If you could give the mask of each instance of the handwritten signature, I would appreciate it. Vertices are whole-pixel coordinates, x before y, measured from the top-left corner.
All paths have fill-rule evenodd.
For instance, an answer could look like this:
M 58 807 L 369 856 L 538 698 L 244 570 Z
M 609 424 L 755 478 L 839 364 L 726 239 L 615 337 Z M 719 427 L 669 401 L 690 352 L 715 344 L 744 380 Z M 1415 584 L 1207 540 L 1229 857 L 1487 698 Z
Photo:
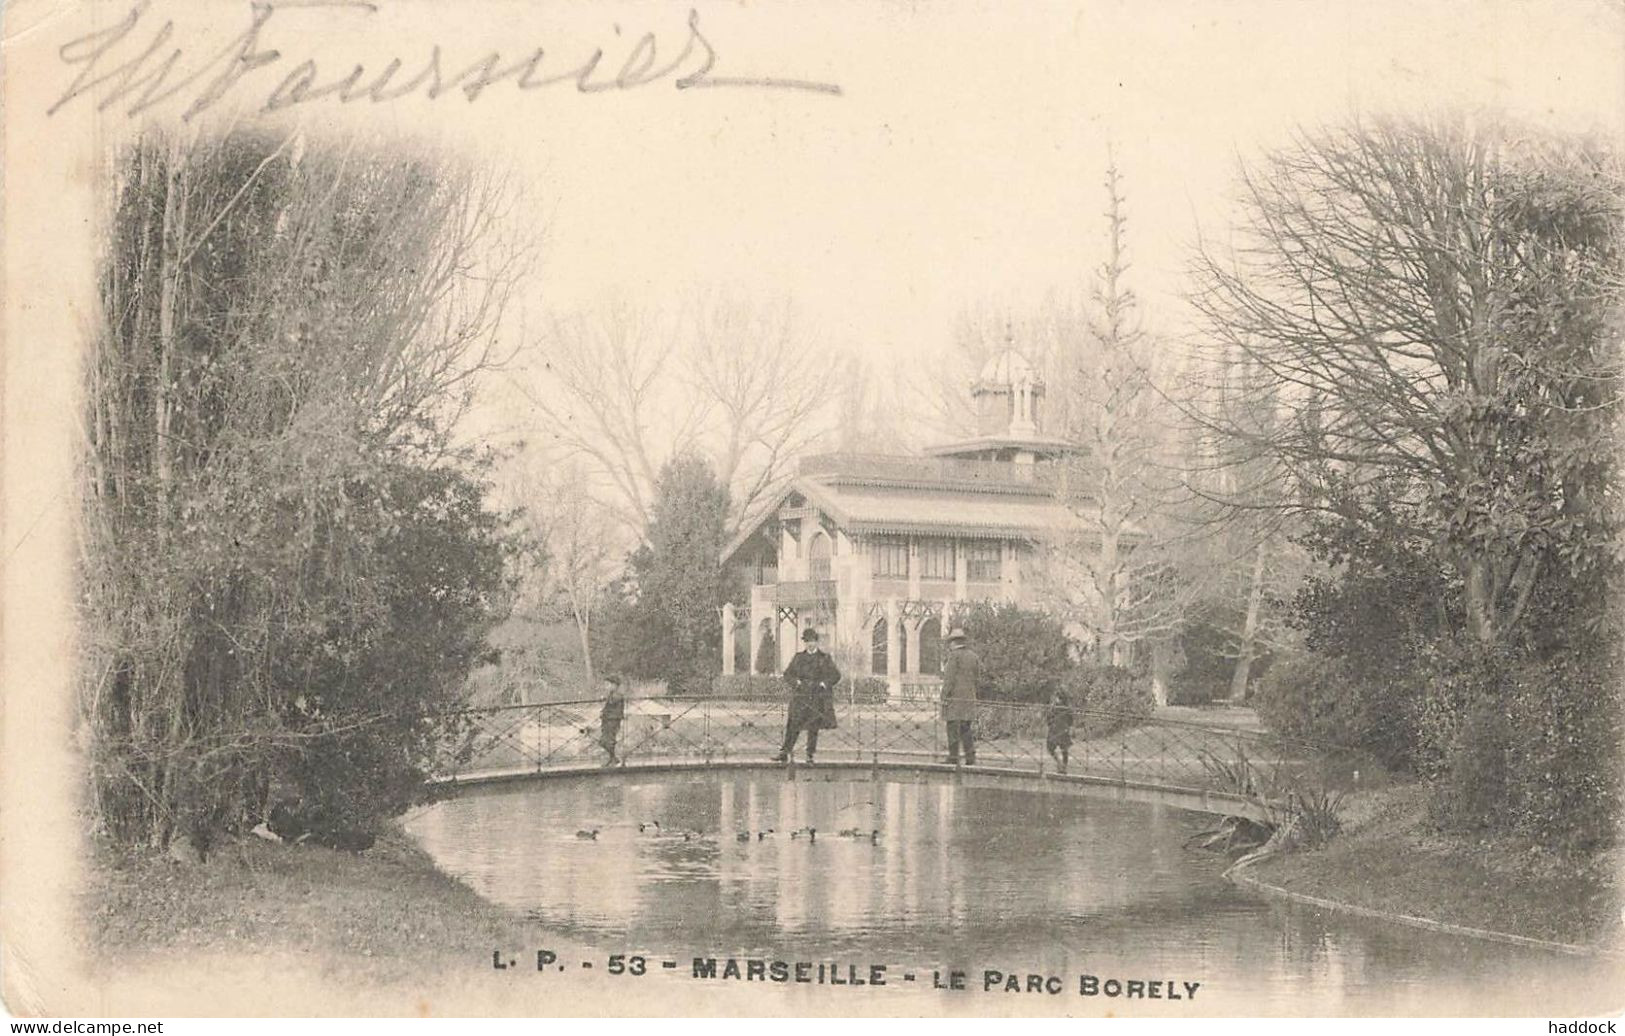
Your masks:
M 171 44 L 176 31 L 173 20 L 166 20 L 147 36 L 155 21 L 146 17 L 151 0 L 139 0 L 119 23 L 67 42 L 58 52 L 63 63 L 80 68 L 71 85 L 47 111 L 50 116 L 81 97 L 97 98 L 98 112 L 129 99 L 127 114 L 134 116 L 167 103 L 185 104 L 181 117 L 188 121 L 222 101 L 252 76 L 267 82 L 264 71 L 278 65 L 287 70 L 260 103 L 262 112 L 277 111 L 331 97 L 344 104 L 365 100 L 378 105 L 414 95 L 435 99 L 456 90 L 474 103 L 491 87 L 508 81 L 521 92 L 572 83 L 581 94 L 625 91 L 667 80 L 678 90 L 701 88 L 748 88 L 790 90 L 841 96 L 838 84 L 789 78 L 712 75 L 718 52 L 701 31 L 698 10 L 689 10 L 686 39 L 677 55 L 661 64 L 655 33 L 645 33 L 634 43 L 614 75 L 608 74 L 602 47 L 561 71 L 544 70 L 545 48 L 538 46 L 524 57 L 504 64 L 500 52 L 492 51 L 449 74 L 443 68 L 442 48 L 436 43 L 421 66 L 409 79 L 402 76 L 404 64 L 398 57 L 371 74 L 359 63 L 343 77 L 325 79 L 314 59 L 290 64 L 280 50 L 262 44 L 262 36 L 279 11 L 341 8 L 373 15 L 379 6 L 366 0 L 254 0 L 248 26 L 225 46 L 189 68 L 182 48 Z

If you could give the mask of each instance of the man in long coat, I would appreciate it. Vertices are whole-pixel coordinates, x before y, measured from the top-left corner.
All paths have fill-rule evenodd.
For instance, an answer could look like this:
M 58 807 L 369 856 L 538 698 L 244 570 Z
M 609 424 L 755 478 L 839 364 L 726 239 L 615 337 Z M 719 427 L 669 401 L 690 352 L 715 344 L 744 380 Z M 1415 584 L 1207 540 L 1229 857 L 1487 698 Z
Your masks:
M 841 678 L 841 673 L 829 655 L 820 649 L 818 633 L 809 627 L 801 634 L 805 648 L 796 654 L 783 674 L 791 692 L 784 739 L 775 761 L 787 762 L 801 731 L 807 731 L 806 761 L 812 764 L 816 752 L 819 730 L 836 728 L 832 691 Z
M 964 628 L 954 627 L 947 636 L 949 651 L 943 666 L 943 679 L 941 697 L 942 714 L 947 726 L 948 738 L 948 764 L 958 765 L 962 748 L 966 765 L 975 765 L 975 746 L 972 725 L 976 715 L 977 692 L 981 677 L 981 659 L 970 646 Z

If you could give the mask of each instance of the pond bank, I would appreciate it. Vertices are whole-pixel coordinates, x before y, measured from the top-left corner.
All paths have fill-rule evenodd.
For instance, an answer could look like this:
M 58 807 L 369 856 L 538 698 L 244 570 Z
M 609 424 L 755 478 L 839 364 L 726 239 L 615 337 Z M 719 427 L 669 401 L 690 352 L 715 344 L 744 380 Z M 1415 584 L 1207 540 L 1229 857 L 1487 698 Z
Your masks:
M 306 845 L 289 846 L 247 837 L 222 842 L 202 863 L 182 863 L 152 852 L 130 852 L 99 845 L 82 894 L 92 957 L 124 967 L 143 958 L 203 956 L 220 961 L 250 953 L 294 955 L 322 966 L 337 981 L 382 984 L 419 980 L 425 975 L 488 969 L 493 948 L 537 946 L 543 930 L 484 900 L 464 884 L 444 874 L 400 828 L 390 824 L 373 849 L 361 855 Z
M 1442 834 L 1428 824 L 1426 810 L 1427 785 L 1407 782 L 1347 799 L 1341 834 L 1325 848 L 1266 859 L 1237 871 L 1234 877 L 1265 892 L 1281 890 L 1304 902 L 1312 899 L 1426 927 L 1470 929 L 1594 950 L 1618 950 L 1621 945 L 1621 878 L 1617 854 L 1564 855 L 1509 839 L 1479 839 Z

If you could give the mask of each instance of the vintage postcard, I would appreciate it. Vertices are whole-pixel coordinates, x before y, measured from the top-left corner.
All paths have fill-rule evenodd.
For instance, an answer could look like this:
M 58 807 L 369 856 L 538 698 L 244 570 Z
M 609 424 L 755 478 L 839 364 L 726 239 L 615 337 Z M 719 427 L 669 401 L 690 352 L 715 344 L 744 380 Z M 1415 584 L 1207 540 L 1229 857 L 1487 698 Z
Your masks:
M 1625 288 L 1625 7 L 1618 3 L 995 0 L 13 0 L 3 9 L 4 417 L 0 968 L 8 1010 L 24 1016 L 348 1015 L 933 1016 L 1537 1016 L 1565 1025 L 1625 1010 L 1619 443 Z

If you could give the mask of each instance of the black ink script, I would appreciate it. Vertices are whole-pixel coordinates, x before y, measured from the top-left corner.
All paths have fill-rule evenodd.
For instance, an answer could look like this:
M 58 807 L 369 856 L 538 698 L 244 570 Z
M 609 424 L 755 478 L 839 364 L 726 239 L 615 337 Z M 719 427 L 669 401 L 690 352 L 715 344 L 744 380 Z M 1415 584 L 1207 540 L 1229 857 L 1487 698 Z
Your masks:
M 330 98 L 345 104 L 363 100 L 376 105 L 415 95 L 433 100 L 456 90 L 472 104 L 491 87 L 507 82 L 520 92 L 571 84 L 580 95 L 626 91 L 666 81 L 675 89 L 738 88 L 786 90 L 841 96 L 838 84 L 772 76 L 722 76 L 713 74 L 719 53 L 701 30 L 698 10 L 689 9 L 686 36 L 675 55 L 663 61 L 655 33 L 644 32 L 617 63 L 600 47 L 583 56 L 552 59 L 542 45 L 507 63 L 496 50 L 450 68 L 438 42 L 406 74 L 407 63 L 396 57 L 375 70 L 355 63 L 347 73 L 326 75 L 314 60 L 287 54 L 264 41 L 279 11 L 298 12 L 300 33 L 310 33 L 309 19 L 346 13 L 373 16 L 380 6 L 365 0 L 255 0 L 246 26 L 223 47 L 198 59 L 176 44 L 175 22 L 148 17 L 150 0 L 138 0 L 119 23 L 74 39 L 59 49 L 60 60 L 79 71 L 68 88 L 47 111 L 52 115 L 81 97 L 93 100 L 99 112 L 127 102 L 126 114 L 134 116 L 168 103 L 182 107 L 182 119 L 190 120 L 233 94 L 249 93 L 262 111 L 275 111 Z

